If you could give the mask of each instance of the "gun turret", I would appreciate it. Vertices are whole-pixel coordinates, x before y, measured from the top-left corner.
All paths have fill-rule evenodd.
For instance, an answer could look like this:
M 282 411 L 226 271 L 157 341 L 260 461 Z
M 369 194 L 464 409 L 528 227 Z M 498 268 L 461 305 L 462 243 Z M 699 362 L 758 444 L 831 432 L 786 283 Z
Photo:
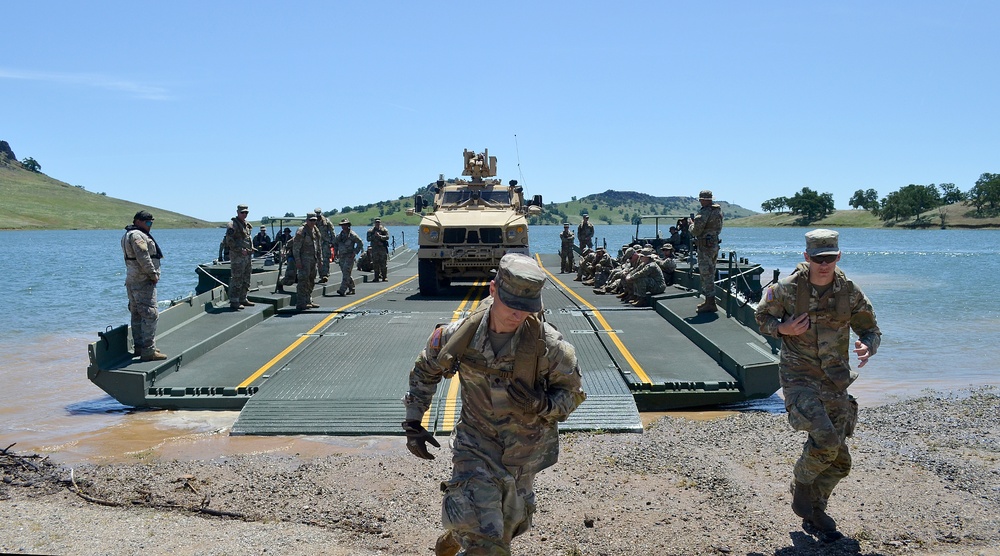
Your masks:
M 485 149 L 483 153 L 477 153 L 464 149 L 463 155 L 465 163 L 462 175 L 472 177 L 474 182 L 481 181 L 483 177 L 492 177 L 496 176 L 496 156 L 488 156 L 488 149 Z

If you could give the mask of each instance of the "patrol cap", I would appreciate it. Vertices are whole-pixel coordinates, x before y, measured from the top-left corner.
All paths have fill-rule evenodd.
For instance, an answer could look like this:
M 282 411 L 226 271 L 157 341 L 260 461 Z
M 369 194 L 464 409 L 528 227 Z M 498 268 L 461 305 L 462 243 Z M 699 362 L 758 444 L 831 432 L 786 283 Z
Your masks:
M 266 226 L 265 225 L 261 225 L 260 228 L 262 230 L 266 230 Z
M 307 220 L 314 221 L 318 221 L 318 216 L 314 214 L 310 214 L 307 218 Z
M 668 243 L 664 243 L 661 247 L 660 249 L 664 251 L 671 251 L 674 249 L 673 248 L 672 244 Z
M 248 211 L 248 205 L 244 204 L 239 204 L 237 207 L 237 212 Z
M 144 210 L 139 210 L 134 216 L 133 221 L 138 220 L 145 221 L 154 220 L 154 217 L 148 211 Z
M 583 219 L 589 219 L 589 214 L 585 213 L 582 215 Z
M 711 190 L 702 190 L 699 194 L 699 200 L 712 200 L 713 198 L 713 194 Z
M 654 254 L 654 249 L 651 247 L 646 247 L 642 249 L 641 248 L 640 254 L 641 256 L 648 257 L 652 257 Z
M 806 252 L 811 257 L 816 256 L 840 254 L 838 242 L 839 234 L 837 231 L 826 229 L 816 229 L 805 234 L 806 240 Z
M 569 227 L 570 225 L 570 223 L 568 222 L 564 222 L 563 225 L 565 227 Z
M 318 215 L 319 215 L 322 213 L 322 209 L 319 207 L 318 207 L 314 209 L 314 213 Z
M 374 221 L 376 223 L 381 223 L 381 219 L 379 218 L 375 218 Z
M 545 282 L 545 275 L 534 259 L 525 255 L 516 253 L 508 253 L 501 258 L 498 271 L 494 281 L 499 298 L 504 305 L 516 310 L 530 312 L 537 312 L 542 310 L 541 291 Z
M 346 218 L 345 218 L 340 221 L 340 225 L 345 225 L 350 226 L 351 224 L 350 220 Z

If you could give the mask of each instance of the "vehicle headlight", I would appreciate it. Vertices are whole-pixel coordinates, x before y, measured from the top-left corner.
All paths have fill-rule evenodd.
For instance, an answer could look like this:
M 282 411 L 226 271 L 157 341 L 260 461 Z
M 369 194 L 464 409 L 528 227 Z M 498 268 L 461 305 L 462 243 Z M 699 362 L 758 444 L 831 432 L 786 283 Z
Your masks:
M 517 226 L 513 227 L 507 229 L 507 240 L 512 241 L 516 237 L 524 232 L 524 226 Z
M 428 239 L 429 241 L 433 242 L 437 242 L 440 236 L 440 229 L 427 226 L 422 226 L 420 230 L 421 235 Z

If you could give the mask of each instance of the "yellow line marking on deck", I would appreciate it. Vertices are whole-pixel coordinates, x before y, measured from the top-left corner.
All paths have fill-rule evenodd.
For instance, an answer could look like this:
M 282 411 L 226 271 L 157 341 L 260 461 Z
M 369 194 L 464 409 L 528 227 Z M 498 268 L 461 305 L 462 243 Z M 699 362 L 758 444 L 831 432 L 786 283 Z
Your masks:
M 340 312 L 381 295 L 409 282 L 417 278 L 417 274 L 389 288 L 384 289 L 345 305 L 322 320 L 307 332 L 297 339 L 273 358 L 237 386 L 240 388 L 247 387 L 255 380 L 269 370 L 278 362 L 323 327 L 331 320 L 337 317 Z
M 623 343 L 614 330 L 607 322 L 599 310 L 564 284 L 541 264 L 540 256 L 536 253 L 535 257 L 539 265 L 550 278 L 554 282 L 588 308 L 592 311 L 594 315 L 623 356 L 632 369 L 635 375 L 642 381 L 651 385 L 651 380 Z
M 460 380 L 458 375 L 451 377 L 444 405 L 444 412 L 442 418 L 441 431 L 449 431 L 453 430 L 457 417 L 457 402 L 460 389 Z M 464 310 L 467 305 L 469 305 L 469 312 L 474 312 L 482 300 L 478 299 L 485 282 L 480 281 L 475 283 L 475 287 L 471 288 L 468 294 L 454 314 L 452 322 L 458 320 L 459 316 Z M 470 305 L 470 299 L 474 297 L 477 299 L 472 300 Z

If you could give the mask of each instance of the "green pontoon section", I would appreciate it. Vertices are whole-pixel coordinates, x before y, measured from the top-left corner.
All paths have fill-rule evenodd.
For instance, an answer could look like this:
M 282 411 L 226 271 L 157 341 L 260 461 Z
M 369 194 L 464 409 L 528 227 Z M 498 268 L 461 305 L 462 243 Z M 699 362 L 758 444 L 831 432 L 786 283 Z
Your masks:
M 122 403 L 134 407 L 240 410 L 232 435 L 345 435 L 400 434 L 404 411 L 401 400 L 412 364 L 434 326 L 465 316 L 488 291 L 484 284 L 456 284 L 432 299 L 419 295 L 415 252 L 403 248 L 394 253 L 389 266 L 389 283 L 369 283 L 356 273 L 357 296 L 340 297 L 335 294 L 341 277 L 335 273 L 328 284 L 317 286 L 312 300 L 321 307 L 302 312 L 294 311 L 295 293 L 276 291 L 277 271 L 254 273 L 250 297 L 257 305 L 233 312 L 221 286 L 177 303 L 161 314 L 157 346 L 170 357 L 165 361 L 141 362 L 128 356 L 128 326 L 109 327 L 89 348 L 88 378 Z M 588 398 L 559 430 L 642 431 L 640 411 L 657 411 L 743 401 L 772 395 L 778 389 L 776 356 L 762 337 L 725 314 L 695 315 L 696 298 L 686 288 L 669 288 L 667 293 L 656 297 L 653 308 L 634 309 L 611 296 L 599 296 L 569 275 L 552 274 L 543 294 L 547 321 L 556 326 L 575 347 Z M 451 432 L 461 412 L 458 379 L 441 381 L 424 425 L 441 435 Z M 558 256 L 546 255 L 539 258 L 550 274 L 559 267 Z M 747 311 L 725 297 L 719 306 Z

